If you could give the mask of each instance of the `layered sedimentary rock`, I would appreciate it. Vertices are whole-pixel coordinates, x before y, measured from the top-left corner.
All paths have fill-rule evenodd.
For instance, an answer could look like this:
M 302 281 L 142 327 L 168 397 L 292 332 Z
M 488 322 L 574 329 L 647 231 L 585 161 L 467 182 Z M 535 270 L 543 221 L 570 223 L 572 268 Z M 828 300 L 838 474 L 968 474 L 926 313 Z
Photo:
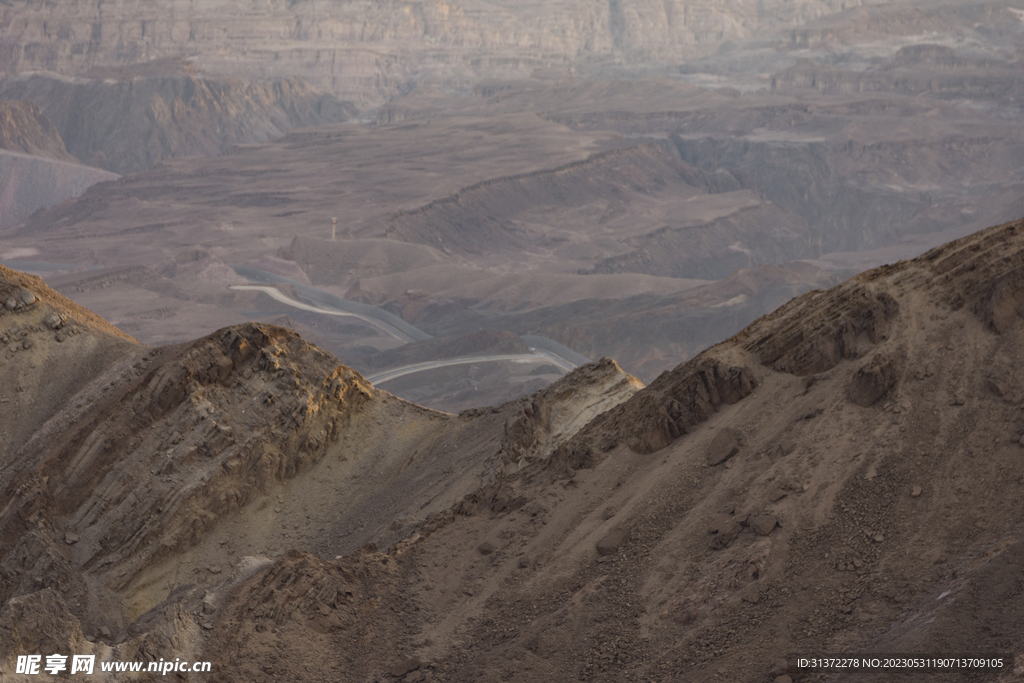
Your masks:
M 233 78 L 204 78 L 186 69 L 174 62 L 164 72 L 149 76 L 147 71 L 130 70 L 118 80 L 107 78 L 74 79 L 40 75 L 0 80 L 0 96 L 33 101 L 58 130 L 69 152 L 85 163 L 122 174 L 148 170 L 162 160 L 171 157 L 220 154 L 236 144 L 262 142 L 275 138 L 292 128 L 348 120 L 354 108 L 296 78 L 254 83 Z
M 476 681 L 490 671 L 523 683 L 559 680 L 701 679 L 719 677 L 752 683 L 800 673 L 787 654 L 838 647 L 845 652 L 1020 651 L 1021 486 L 1020 351 L 1024 342 L 1024 222 L 995 227 L 822 291 L 807 293 L 642 389 L 609 359 L 582 367 L 548 389 L 507 404 L 446 416 L 392 398 L 286 329 L 253 324 L 231 327 L 193 343 L 161 348 L 142 347 L 32 278 L 0 269 L 1 386 L 6 448 L 0 452 L 0 665 L 5 675 L 19 654 L 72 651 L 114 661 L 205 660 L 218 664 L 207 680 L 309 681 L 311 656 L 331 680 Z
M 373 100 L 396 93 L 412 80 L 452 83 L 487 75 L 528 75 L 537 68 L 584 66 L 618 61 L 672 63 L 690 55 L 713 50 L 722 41 L 753 36 L 768 28 L 793 24 L 860 3 L 826 0 L 753 2 L 624 0 L 593 4 L 574 0 L 525 6 L 504 2 L 474 4 L 469 2 L 379 2 L 364 0 L 355 3 L 299 2 L 192 3 L 181 0 L 156 7 L 138 0 L 119 4 L 116 10 L 96 0 L 84 0 L 47 7 L 19 0 L 0 9 L 0 61 L 10 71 L 50 70 L 74 75 L 95 67 L 144 62 L 153 59 L 187 57 L 205 71 L 260 78 L 296 75 L 348 99 Z
M 22 100 L 0 100 L 0 149 L 35 156 L 47 157 L 64 161 L 75 161 L 74 157 L 68 154 L 61 136 L 51 121 L 45 117 L 39 108 L 31 102 Z

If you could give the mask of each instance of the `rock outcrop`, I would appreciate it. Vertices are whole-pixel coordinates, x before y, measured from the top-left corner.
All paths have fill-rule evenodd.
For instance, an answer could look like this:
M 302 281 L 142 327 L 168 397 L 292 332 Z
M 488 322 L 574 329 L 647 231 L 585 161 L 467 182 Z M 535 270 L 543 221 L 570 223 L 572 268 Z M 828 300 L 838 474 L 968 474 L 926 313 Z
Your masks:
M 41 157 L 70 162 L 76 162 L 75 158 L 68 153 L 58 131 L 51 121 L 45 117 L 39 108 L 31 102 L 20 100 L 0 100 L 0 149 L 32 156 Z
M 564 443 L 588 422 L 632 397 L 643 386 L 641 382 L 622 370 L 614 361 L 604 358 L 599 361 L 579 367 L 539 392 L 518 401 L 516 414 L 506 422 L 502 438 L 500 455 L 502 472 L 509 473 L 517 471 L 528 464 L 545 461 L 562 448 Z
M 597 416 L 557 449 L 552 460 L 559 465 L 571 468 L 590 467 L 598 462 L 602 454 L 621 444 L 626 444 L 635 452 L 644 454 L 658 451 L 709 418 L 724 405 L 733 404 L 744 398 L 757 386 L 758 382 L 751 368 L 732 364 L 706 353 L 668 372 L 663 373 L 643 391 L 636 394 L 629 400 Z
M 268 82 L 253 82 L 232 78 L 207 78 L 188 72 L 182 74 L 137 76 L 114 80 L 106 78 L 65 78 L 37 74 L 0 80 L 0 96 L 32 101 L 58 129 L 68 151 L 84 163 L 121 174 L 145 171 L 167 158 L 192 155 L 217 155 L 237 144 L 261 142 L 278 137 L 291 128 L 348 120 L 356 109 L 294 77 Z
M 141 662 L 177 657 L 223 663 L 209 680 L 309 680 L 303 665 L 317 652 L 332 680 L 475 681 L 491 670 L 528 683 L 559 678 L 689 680 L 722 677 L 752 683 L 787 675 L 791 651 L 934 651 L 955 644 L 978 652 L 1021 651 L 1020 526 L 1022 367 L 1024 222 L 1017 221 L 957 240 L 914 259 L 866 272 L 826 291 L 809 292 L 641 389 L 610 360 L 589 364 L 528 399 L 452 415 L 430 412 L 390 397 L 286 329 L 254 324 L 229 327 L 191 344 L 156 349 L 136 344 L 48 290 L 39 280 L 0 270 L 7 353 L 0 366 L 5 436 L 20 428 L 21 440 L 0 452 L 0 666 L 40 648 Z M 46 394 L 42 373 L 65 391 Z M 66 326 L 80 331 L 59 342 Z
M 262 568 L 267 545 L 305 536 L 304 546 L 356 547 L 371 533 L 395 534 L 404 527 L 379 522 L 379 500 L 365 495 L 380 486 L 395 488 L 391 501 L 401 509 L 410 498 L 423 498 L 424 516 L 445 510 L 478 485 L 480 473 L 500 478 L 503 459 L 493 457 L 499 423 L 512 418 L 516 405 L 456 417 L 423 410 L 374 389 L 357 374 L 287 330 L 257 323 L 227 328 L 194 343 L 158 349 L 144 347 L 48 288 L 38 278 L 0 270 L 0 379 L 10 395 L 1 396 L 4 426 L 0 480 L 7 503 L 0 511 L 0 626 L 10 636 L 0 657 L 4 662 L 26 648 L 44 646 L 57 652 L 100 640 L 114 647 L 113 657 L 157 660 L 195 651 L 197 634 L 210 625 L 224 598 L 214 588 L 166 587 L 170 577 L 191 571 L 234 586 Z M 635 391 L 639 384 L 610 362 L 580 371 L 550 398 L 552 418 L 540 440 L 557 440 L 576 427 L 572 416 L 597 413 Z M 339 589 L 311 604 L 321 633 L 336 633 L 349 618 L 331 611 L 352 599 Z M 440 455 L 456 466 L 448 455 L 453 443 L 463 443 L 459 477 L 432 467 Z M 355 526 L 324 534 L 342 518 L 307 508 L 313 500 L 320 506 L 347 510 Z M 15 625 L 28 605 L 39 607 L 40 617 Z M 317 516 L 293 523 L 296 505 Z M 390 559 L 379 552 L 366 562 L 371 569 Z M 254 526 L 249 519 L 252 514 L 272 517 Z M 91 645 L 75 651 L 111 653 Z

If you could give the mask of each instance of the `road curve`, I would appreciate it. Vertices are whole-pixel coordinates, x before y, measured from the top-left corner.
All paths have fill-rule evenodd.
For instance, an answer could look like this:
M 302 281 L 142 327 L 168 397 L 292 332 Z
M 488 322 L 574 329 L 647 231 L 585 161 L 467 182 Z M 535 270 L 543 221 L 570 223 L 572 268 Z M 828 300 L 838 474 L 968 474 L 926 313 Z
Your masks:
M 371 383 L 378 384 L 405 375 L 429 369 L 454 365 L 482 362 L 537 362 L 541 360 L 547 360 L 567 373 L 589 360 L 584 357 L 546 338 L 525 335 L 523 339 L 530 344 L 531 353 L 481 356 L 464 356 L 417 363 L 390 369 L 366 376 Z M 262 291 L 277 301 L 296 308 L 322 314 L 343 317 L 354 317 L 368 323 L 404 343 L 415 342 L 414 338 L 384 321 L 372 316 L 339 309 L 326 304 L 308 304 L 287 296 L 276 287 L 267 285 L 232 285 L 229 289 Z M 561 348 L 565 354 L 575 356 L 572 360 L 557 353 Z
M 355 317 L 370 324 L 404 343 L 409 343 L 415 340 L 411 337 L 385 322 L 372 317 L 352 312 L 344 311 L 325 305 L 315 305 L 307 304 L 289 297 L 275 287 L 263 285 L 231 285 L 230 290 L 253 290 L 262 291 L 278 301 L 299 309 L 340 317 Z
M 545 360 L 553 360 L 546 354 L 531 354 L 490 355 L 486 356 L 468 356 L 436 360 L 412 364 L 386 370 L 365 376 L 367 380 L 376 385 L 402 376 L 435 368 L 456 365 L 483 362 L 517 362 L 521 363 L 538 362 Z M 565 360 L 559 366 L 564 367 Z

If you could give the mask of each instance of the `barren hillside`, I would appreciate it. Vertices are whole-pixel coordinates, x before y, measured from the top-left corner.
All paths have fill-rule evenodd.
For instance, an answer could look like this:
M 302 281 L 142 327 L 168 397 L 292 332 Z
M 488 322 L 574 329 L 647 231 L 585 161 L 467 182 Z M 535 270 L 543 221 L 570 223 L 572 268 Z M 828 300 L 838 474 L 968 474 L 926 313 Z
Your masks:
M 75 162 L 75 158 L 68 154 L 59 133 L 50 120 L 43 115 L 39 108 L 30 102 L 21 100 L 0 100 L 0 149 L 35 156 L 46 157 L 63 161 Z
M 39 209 L 50 207 L 72 197 L 79 196 L 94 183 L 117 178 L 114 174 L 83 165 L 65 149 L 64 142 L 52 122 L 45 117 L 37 106 L 29 101 L 0 99 L 0 229 L 16 225 Z
M 250 82 L 234 78 L 207 78 L 174 61 L 148 65 L 148 70 L 136 68 L 101 72 L 92 78 L 62 78 L 55 75 L 32 74 L 0 80 L 0 97 L 32 101 L 56 126 L 69 152 L 84 162 L 122 175 L 148 170 L 165 158 L 195 155 L 219 155 L 234 145 L 275 139 L 291 128 L 348 120 L 355 108 L 295 78 L 263 82 Z
M 507 404 L 451 415 L 422 409 L 382 392 L 288 330 L 255 324 L 231 327 L 193 343 L 163 348 L 140 346 L 34 280 L 3 270 L 4 378 L 7 443 L 0 469 L 6 505 L 0 512 L 0 659 L 6 673 L 19 653 L 75 651 L 116 659 L 184 658 L 214 662 L 213 674 L 190 680 L 335 681 L 765 680 L 786 674 L 786 656 L 796 653 L 1024 653 L 1020 632 L 1021 484 L 1020 355 L 1024 349 L 1024 221 L 992 228 L 796 299 L 643 388 L 608 360 L 584 366 L 539 393 Z M 1009 669 L 997 675 L 932 673 L 929 680 L 1019 680 Z M 858 680 L 897 680 L 899 676 L 858 673 Z
M 657 2 L 626 0 L 607 3 L 498 1 L 433 3 L 220 2 L 143 4 L 86 0 L 45 6 L 17 1 L 0 7 L 0 94 L 33 100 L 57 126 L 70 152 L 91 163 L 133 174 L 34 216 L 29 213 L 65 197 L 66 168 L 5 156 L 8 188 L 0 201 L 20 207 L 0 230 L 0 260 L 51 277 L 55 286 L 148 344 L 184 343 L 230 324 L 288 316 L 348 366 L 370 374 L 383 359 L 424 358 L 426 346 L 390 353 L 407 340 L 288 291 L 267 292 L 257 287 L 279 277 L 317 290 L 311 296 L 374 306 L 426 335 L 463 341 L 479 332 L 546 337 L 590 358 L 612 357 L 645 382 L 743 327 L 791 297 L 1023 215 L 1022 10 L 995 0 Z M 459 410 L 531 392 L 559 376 L 557 367 L 501 359 L 425 368 L 384 382 L 390 391 L 437 408 Z

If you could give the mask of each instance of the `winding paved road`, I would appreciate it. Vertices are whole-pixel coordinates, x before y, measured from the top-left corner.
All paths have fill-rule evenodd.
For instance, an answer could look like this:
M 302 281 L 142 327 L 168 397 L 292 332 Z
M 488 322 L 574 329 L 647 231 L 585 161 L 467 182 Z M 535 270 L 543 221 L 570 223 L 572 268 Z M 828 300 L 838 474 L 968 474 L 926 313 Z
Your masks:
M 238 290 L 255 290 L 262 291 L 278 301 L 300 309 L 328 315 L 343 317 L 354 317 L 367 322 L 404 343 L 409 343 L 415 340 L 411 337 L 385 322 L 372 317 L 352 312 L 345 311 L 324 305 L 315 305 L 307 304 L 289 297 L 273 286 L 257 285 L 232 285 L 229 289 Z
M 577 364 L 551 351 L 531 346 L 531 354 L 519 354 L 476 356 L 464 356 L 417 363 L 389 369 L 366 376 L 367 380 L 376 385 L 405 375 L 439 367 L 486 362 L 518 362 L 523 363 L 547 360 L 567 372 L 577 368 Z M 299 309 L 328 315 L 354 317 L 367 322 L 404 343 L 414 342 L 413 338 L 385 322 L 371 316 L 341 310 L 324 304 L 320 305 L 308 304 L 289 297 L 274 286 L 260 285 L 231 285 L 230 290 L 251 290 L 262 291 L 278 301 Z
M 477 356 L 465 356 L 424 362 L 393 368 L 366 376 L 367 380 L 376 385 L 401 376 L 439 367 L 482 362 L 509 362 L 534 363 L 544 360 L 549 361 L 567 372 L 578 366 L 554 354 L 546 351 L 536 351 L 529 354 L 520 354 Z

